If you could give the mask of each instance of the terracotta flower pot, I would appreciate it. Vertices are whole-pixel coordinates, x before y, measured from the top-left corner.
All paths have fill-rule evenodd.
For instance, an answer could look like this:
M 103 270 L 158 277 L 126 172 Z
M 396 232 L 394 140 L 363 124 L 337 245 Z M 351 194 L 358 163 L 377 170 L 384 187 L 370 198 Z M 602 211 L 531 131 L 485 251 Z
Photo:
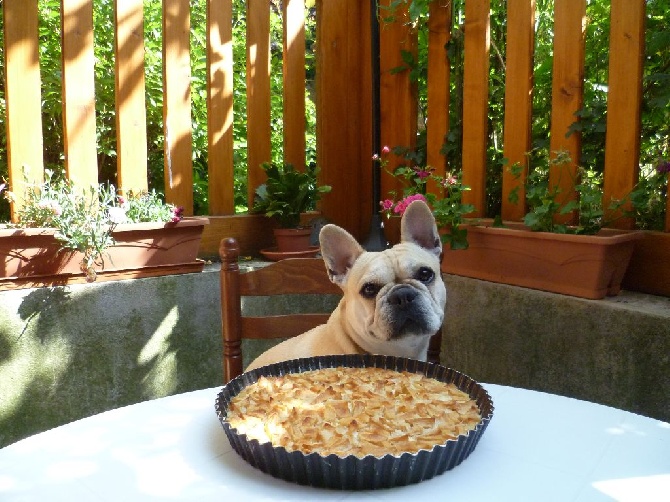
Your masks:
M 467 225 L 469 249 L 453 251 L 445 248 L 440 270 L 447 273 L 592 299 L 599 299 L 617 295 L 637 240 L 643 236 L 642 232 L 603 229 L 598 235 L 573 235 L 531 231 L 521 224 L 506 223 L 506 228 L 496 228 L 488 226 Z
M 285 228 L 279 228 L 273 230 L 278 252 L 299 252 L 304 251 L 310 248 L 310 237 L 313 229 L 309 228 L 293 228 L 289 229 Z
M 150 276 L 201 271 L 204 263 L 196 259 L 204 226 L 210 221 L 206 218 L 186 218 L 176 223 L 148 223 L 126 224 L 117 226 L 112 234 L 117 244 L 106 249 L 103 255 L 104 264 L 96 270 L 100 279 Z M 61 249 L 61 243 L 54 238 L 55 229 L 45 228 L 0 229 L 0 289 L 36 286 L 47 284 L 75 282 L 84 282 L 85 276 L 80 267 L 83 255 L 76 251 Z

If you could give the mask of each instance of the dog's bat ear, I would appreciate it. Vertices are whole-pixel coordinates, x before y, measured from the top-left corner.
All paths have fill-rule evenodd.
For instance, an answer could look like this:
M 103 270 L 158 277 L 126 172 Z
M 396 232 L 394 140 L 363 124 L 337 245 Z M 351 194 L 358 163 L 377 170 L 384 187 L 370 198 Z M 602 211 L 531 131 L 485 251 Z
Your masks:
M 352 235 L 345 230 L 333 224 L 327 224 L 320 231 L 319 238 L 321 249 L 321 253 L 324 259 L 327 271 L 332 282 L 341 286 L 344 284 L 347 275 L 356 260 L 365 251 Z
M 410 203 L 403 215 L 401 222 L 401 241 L 414 243 L 439 257 L 442 251 L 442 243 L 439 235 L 434 217 L 428 205 L 419 199 Z

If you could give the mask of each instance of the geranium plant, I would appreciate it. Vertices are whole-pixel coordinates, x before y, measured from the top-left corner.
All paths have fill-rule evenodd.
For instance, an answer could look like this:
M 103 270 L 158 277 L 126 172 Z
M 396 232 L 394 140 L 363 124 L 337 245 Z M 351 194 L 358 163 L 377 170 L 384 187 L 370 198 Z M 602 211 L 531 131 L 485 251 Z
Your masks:
M 57 231 L 54 236 L 61 244 L 62 248 L 81 252 L 84 256 L 81 263 L 81 270 L 85 273 L 89 282 L 95 281 L 96 277 L 95 267 L 104 267 L 105 250 L 115 242 L 112 234 L 117 224 L 147 222 L 176 222 L 181 220 L 183 209 L 163 202 L 159 194 L 154 191 L 121 195 L 113 184 L 102 184 L 85 189 L 78 187 L 63 176 L 55 176 L 53 171 L 45 169 L 45 181 L 38 185 L 29 185 L 22 199 L 22 204 L 17 213 L 17 222 L 4 225 L 10 228 L 53 228 Z M 16 201 L 16 195 L 1 184 L 0 190 L 9 201 Z
M 467 249 L 468 245 L 467 236 L 467 229 L 460 226 L 465 215 L 475 210 L 474 205 L 462 203 L 462 193 L 471 189 L 467 186 L 462 184 L 460 174 L 437 175 L 432 167 L 416 164 L 420 160 L 412 150 L 402 147 L 394 147 L 393 153 L 404 158 L 404 162 L 392 171 L 387 169 L 388 159 L 391 149 L 386 145 L 380 154 L 375 154 L 372 159 L 376 161 L 390 174 L 401 181 L 404 186 L 401 193 L 394 191 L 389 193 L 390 198 L 380 201 L 381 212 L 388 217 L 402 216 L 409 203 L 417 199 L 425 200 L 431 208 L 436 220 L 438 227 L 445 231 L 441 234 L 444 243 L 449 245 L 451 249 Z M 428 191 L 429 181 L 432 186 L 438 187 L 436 193 Z

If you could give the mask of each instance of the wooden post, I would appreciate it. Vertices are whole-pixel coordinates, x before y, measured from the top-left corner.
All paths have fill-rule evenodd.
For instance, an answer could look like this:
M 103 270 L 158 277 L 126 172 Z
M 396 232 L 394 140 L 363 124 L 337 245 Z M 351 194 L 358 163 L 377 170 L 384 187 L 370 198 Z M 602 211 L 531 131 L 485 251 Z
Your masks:
M 526 211 L 524 182 L 528 168 L 528 153 L 531 148 L 533 68 L 535 11 L 535 0 L 509 0 L 507 6 L 507 34 L 505 96 L 504 147 L 503 154 L 509 164 L 503 168 L 502 215 L 503 220 L 521 220 Z M 518 164 L 522 167 L 522 176 L 517 181 L 510 171 L 511 166 Z M 519 201 L 515 204 L 509 203 L 508 196 L 515 188 Z
M 143 16 L 143 0 L 115 0 L 115 67 L 116 87 L 115 92 L 116 100 L 117 162 L 118 184 L 125 191 L 146 191 L 148 186 L 147 175 L 147 152 L 146 129 L 144 51 Z
M 581 154 L 581 134 L 577 131 L 567 137 L 570 126 L 579 119 L 574 114 L 583 107 L 583 89 L 586 5 L 585 0 L 555 2 L 553 77 L 552 86 L 552 117 L 551 121 L 550 158 L 555 160 L 557 151 L 567 151 L 571 160 L 569 165 L 552 165 L 550 169 L 550 187 L 559 187 L 560 193 L 556 201 L 562 204 L 575 199 L 574 183 L 577 177 L 577 169 Z M 556 217 L 556 221 L 562 223 L 576 223 L 576 214 L 567 214 Z
M 254 193 L 256 188 L 265 181 L 265 175 L 260 165 L 271 160 L 271 130 L 270 126 L 271 114 L 270 85 L 270 19 L 269 2 L 262 0 L 248 0 L 247 5 L 247 142 L 248 178 L 248 197 L 250 207 L 253 202 Z
M 15 215 L 21 206 L 26 189 L 29 184 L 40 184 L 43 180 L 43 154 L 39 57 L 38 48 L 38 2 L 34 0 L 5 0 L 2 6 L 4 10 L 5 78 L 7 152 L 9 176 L 12 190 L 17 198 L 10 206 L 13 221 L 17 220 Z
M 82 188 L 98 185 L 97 151 L 96 144 L 94 57 L 93 30 L 93 0 L 61 0 L 63 100 L 63 120 L 66 176 Z
M 321 169 L 321 183 L 333 185 L 333 191 L 323 198 L 320 206 L 325 217 L 348 230 L 359 239 L 365 238 L 370 222 L 370 199 L 372 191 L 371 75 L 370 68 L 370 21 L 368 4 L 359 0 L 317 0 L 317 56 L 319 63 L 316 76 L 317 94 L 317 146 L 318 164 Z
M 193 215 L 192 135 L 190 82 L 191 78 L 190 61 L 190 21 L 189 0 L 163 0 L 163 81 L 164 97 L 163 101 L 164 141 L 164 172 L 166 201 L 184 208 L 184 215 Z
M 414 148 L 416 144 L 417 120 L 418 108 L 416 83 L 411 81 L 409 69 L 394 74 L 393 70 L 405 65 L 402 55 L 403 51 L 411 53 L 416 60 L 417 52 L 417 34 L 402 20 L 407 14 L 407 6 L 397 6 L 394 14 L 396 20 L 390 23 L 380 20 L 380 27 L 381 137 L 382 145 L 387 145 L 392 148 L 398 146 Z M 402 187 L 398 180 L 385 173 L 381 172 L 381 197 L 385 198 L 390 191 L 400 191 Z M 400 235 L 399 219 L 388 219 L 385 227 L 386 237 L 391 244 L 398 243 Z M 391 159 L 387 168 L 391 171 L 400 164 L 400 159 Z M 391 0 L 384 0 L 381 4 L 390 5 Z
M 207 41 L 208 91 L 207 100 L 208 122 L 208 137 L 209 215 L 234 214 L 234 209 L 233 120 L 233 53 L 232 30 L 232 0 L 207 0 Z
M 434 1 L 429 4 L 428 37 L 428 80 L 430 84 L 427 89 L 427 164 L 435 169 L 435 174 L 444 176 L 447 168 L 446 158 L 441 152 L 447 134 L 449 130 L 449 105 L 450 63 L 446 49 L 446 45 L 451 38 L 452 6 L 451 2 L 439 1 Z M 432 183 L 427 189 L 434 192 L 437 188 Z
M 486 147 L 488 139 L 488 82 L 490 39 L 490 0 L 474 1 L 470 0 L 465 3 L 465 39 L 464 62 L 463 119 L 463 184 L 469 186 L 472 190 L 463 193 L 463 202 L 473 204 L 476 210 L 470 216 L 483 216 L 486 211 Z
M 305 0 L 284 0 L 283 5 L 284 46 L 283 59 L 283 77 L 284 89 L 283 112 L 284 138 L 284 161 L 293 165 L 299 170 L 303 170 L 305 166 L 305 35 L 304 27 L 305 21 Z
M 632 190 L 638 178 L 640 146 L 640 114 L 642 94 L 642 69 L 644 48 L 645 0 L 611 0 L 611 12 L 607 120 L 604 179 L 603 202 L 606 209 L 613 199 L 623 200 Z M 621 228 L 632 228 L 635 222 L 630 219 L 616 219 L 612 225 Z

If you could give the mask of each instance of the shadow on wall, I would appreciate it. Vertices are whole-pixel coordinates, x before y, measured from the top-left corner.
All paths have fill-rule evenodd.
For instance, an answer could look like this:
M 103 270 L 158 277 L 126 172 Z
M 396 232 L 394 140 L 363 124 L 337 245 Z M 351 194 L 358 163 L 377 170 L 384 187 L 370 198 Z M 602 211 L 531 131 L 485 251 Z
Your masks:
M 145 400 L 217 385 L 222 383 L 219 300 L 217 274 L 191 274 L 187 275 L 81 285 L 0 292 L 0 447 L 35 433 L 96 413 Z

